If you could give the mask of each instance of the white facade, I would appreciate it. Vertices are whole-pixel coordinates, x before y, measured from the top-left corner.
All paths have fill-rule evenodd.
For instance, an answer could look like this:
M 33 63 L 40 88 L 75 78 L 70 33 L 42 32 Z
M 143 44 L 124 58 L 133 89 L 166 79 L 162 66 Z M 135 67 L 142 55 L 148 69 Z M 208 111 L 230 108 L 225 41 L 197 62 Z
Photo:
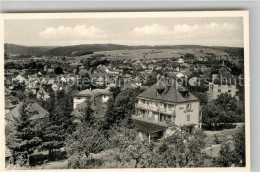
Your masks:
M 218 96 L 222 93 L 227 93 L 231 95 L 233 97 L 237 95 L 238 88 L 237 90 L 236 85 L 221 85 L 210 83 L 209 85 L 209 89 L 208 93 L 209 97 L 210 100 L 214 100 L 218 98 Z
M 89 98 L 87 97 L 74 97 L 73 100 L 73 108 L 74 110 L 77 106 L 78 105 L 87 100 Z

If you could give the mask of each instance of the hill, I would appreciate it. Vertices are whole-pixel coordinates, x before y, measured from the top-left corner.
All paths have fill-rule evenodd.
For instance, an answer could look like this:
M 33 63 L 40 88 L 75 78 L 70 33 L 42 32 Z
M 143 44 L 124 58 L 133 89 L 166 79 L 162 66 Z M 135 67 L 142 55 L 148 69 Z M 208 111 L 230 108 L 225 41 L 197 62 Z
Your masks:
M 5 52 L 9 53 L 18 54 L 32 55 L 33 54 L 42 54 L 47 51 L 56 47 L 44 46 L 24 46 L 13 44 L 5 44 L 4 47 Z
M 59 56 L 75 56 L 87 54 L 91 54 L 93 52 L 105 51 L 122 50 L 128 50 L 149 49 L 191 49 L 208 48 L 222 51 L 234 54 L 239 54 L 243 53 L 243 48 L 233 47 L 215 47 L 211 46 L 189 45 L 171 45 L 151 46 L 147 46 L 143 45 L 137 46 L 132 46 L 113 44 L 85 44 L 69 46 L 54 47 L 42 46 L 28 47 L 30 46 L 23 46 L 12 44 L 5 44 L 5 52 L 17 54 L 40 54 Z
M 52 55 L 66 56 L 70 56 L 76 53 L 76 52 L 85 51 L 93 52 L 104 51 L 120 50 L 131 49 L 137 49 L 152 48 L 149 46 L 131 46 L 112 44 L 84 44 L 80 45 L 68 46 L 54 48 L 46 52 L 47 54 Z

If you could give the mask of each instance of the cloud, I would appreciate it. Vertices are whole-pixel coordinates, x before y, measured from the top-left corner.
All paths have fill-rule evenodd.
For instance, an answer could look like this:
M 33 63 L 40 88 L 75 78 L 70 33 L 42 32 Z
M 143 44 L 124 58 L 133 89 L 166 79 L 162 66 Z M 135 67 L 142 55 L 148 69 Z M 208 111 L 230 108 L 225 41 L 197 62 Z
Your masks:
M 43 38 L 47 39 L 64 40 L 72 40 L 91 39 L 102 38 L 106 37 L 105 32 L 95 26 L 77 25 L 73 26 L 75 27 L 71 27 L 59 26 L 55 28 L 53 27 L 49 27 L 39 33 L 39 35 Z
M 148 25 L 139 27 L 135 27 L 132 32 L 133 33 L 138 35 L 157 36 L 169 36 L 184 37 L 188 37 L 192 38 L 193 37 L 197 37 L 199 38 L 201 36 L 206 37 L 204 36 L 214 37 L 223 35 L 229 35 L 233 32 L 235 32 L 238 28 L 235 24 L 231 23 L 217 23 L 211 22 L 213 23 L 201 24 L 196 24 L 192 25 L 186 24 L 178 24 L 171 27 L 163 25 L 157 24 Z

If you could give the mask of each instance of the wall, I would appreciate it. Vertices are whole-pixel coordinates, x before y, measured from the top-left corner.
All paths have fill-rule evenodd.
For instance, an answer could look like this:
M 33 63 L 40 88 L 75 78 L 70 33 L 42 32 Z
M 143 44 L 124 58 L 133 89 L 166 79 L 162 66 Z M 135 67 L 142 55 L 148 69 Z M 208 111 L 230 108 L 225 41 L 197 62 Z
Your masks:
M 73 100 L 73 109 L 75 109 L 77 105 L 78 105 L 85 101 L 86 99 L 86 97 L 74 97 Z
M 181 103 L 176 105 L 176 113 L 175 124 L 179 126 L 184 125 L 182 124 L 187 124 L 192 123 L 199 124 L 199 115 L 200 105 L 199 101 L 191 101 L 193 102 Z M 187 109 L 187 104 L 190 104 L 191 106 L 190 110 Z M 190 121 L 187 121 L 187 117 L 185 116 L 190 115 Z
M 226 85 L 219 85 L 221 86 L 213 84 L 212 83 L 212 88 L 209 88 L 209 98 L 212 100 L 217 99 L 218 96 L 222 93 L 229 93 L 232 97 L 235 96 L 236 96 L 236 92 L 239 90 L 237 90 L 235 85 L 230 85 L 232 86 Z M 218 92 L 219 89 L 221 89 L 221 92 Z M 228 90 L 231 90 L 231 92 L 228 92 Z

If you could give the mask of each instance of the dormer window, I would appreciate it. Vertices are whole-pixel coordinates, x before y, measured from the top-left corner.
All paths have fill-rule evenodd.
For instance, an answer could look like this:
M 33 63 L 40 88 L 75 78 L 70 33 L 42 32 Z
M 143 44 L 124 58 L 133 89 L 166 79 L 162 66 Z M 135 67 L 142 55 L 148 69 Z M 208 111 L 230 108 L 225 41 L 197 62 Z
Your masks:
M 189 95 L 187 88 L 180 86 L 178 89 L 178 90 L 181 94 L 183 97 L 188 97 Z

